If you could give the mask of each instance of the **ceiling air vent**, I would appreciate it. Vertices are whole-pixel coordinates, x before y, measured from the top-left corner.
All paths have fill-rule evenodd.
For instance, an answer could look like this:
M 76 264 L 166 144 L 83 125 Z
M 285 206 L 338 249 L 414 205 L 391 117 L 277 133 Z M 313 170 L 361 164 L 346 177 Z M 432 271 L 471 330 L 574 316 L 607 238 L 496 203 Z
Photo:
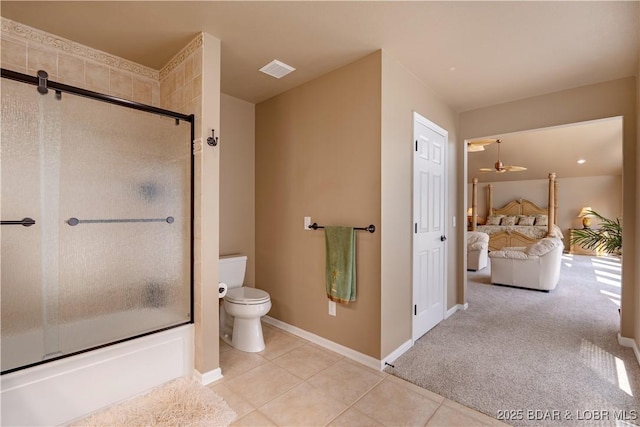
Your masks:
M 296 69 L 282 62 L 277 60 L 273 60 L 273 61 L 266 65 L 262 67 L 259 71 L 269 75 L 278 79 L 290 73 Z

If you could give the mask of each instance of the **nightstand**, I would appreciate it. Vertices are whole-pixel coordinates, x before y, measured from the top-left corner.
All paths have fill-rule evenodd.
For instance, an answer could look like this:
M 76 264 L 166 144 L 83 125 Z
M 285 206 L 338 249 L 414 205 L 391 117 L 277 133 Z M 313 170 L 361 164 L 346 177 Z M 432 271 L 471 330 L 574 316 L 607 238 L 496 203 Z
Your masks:
M 578 231 L 580 229 L 569 229 L 569 253 L 572 254 L 585 255 L 596 256 L 600 256 L 605 255 L 605 252 L 600 249 L 592 250 L 594 249 L 586 249 L 579 244 L 571 243 L 573 236 L 574 231 Z M 596 231 L 598 229 L 593 229 Z

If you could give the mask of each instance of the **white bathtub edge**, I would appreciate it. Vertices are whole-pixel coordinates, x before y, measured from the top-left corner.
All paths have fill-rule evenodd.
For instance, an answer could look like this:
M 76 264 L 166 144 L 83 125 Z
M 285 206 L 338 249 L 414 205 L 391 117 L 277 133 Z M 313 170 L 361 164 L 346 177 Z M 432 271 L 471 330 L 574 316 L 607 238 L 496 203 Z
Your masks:
M 122 400 L 135 396 L 177 377 L 193 375 L 193 325 L 186 325 L 93 351 L 0 376 L 1 424 L 18 426 L 61 425 Z

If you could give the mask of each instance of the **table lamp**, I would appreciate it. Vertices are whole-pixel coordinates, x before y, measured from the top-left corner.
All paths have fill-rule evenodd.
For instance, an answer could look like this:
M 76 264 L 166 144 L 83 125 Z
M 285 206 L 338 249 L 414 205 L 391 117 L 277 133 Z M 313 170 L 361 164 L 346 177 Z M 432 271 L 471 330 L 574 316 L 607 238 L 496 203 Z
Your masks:
M 578 216 L 580 218 L 582 218 L 582 222 L 584 230 L 585 229 L 589 229 L 591 224 L 591 219 L 593 216 L 591 207 L 583 207 L 580 212 Z

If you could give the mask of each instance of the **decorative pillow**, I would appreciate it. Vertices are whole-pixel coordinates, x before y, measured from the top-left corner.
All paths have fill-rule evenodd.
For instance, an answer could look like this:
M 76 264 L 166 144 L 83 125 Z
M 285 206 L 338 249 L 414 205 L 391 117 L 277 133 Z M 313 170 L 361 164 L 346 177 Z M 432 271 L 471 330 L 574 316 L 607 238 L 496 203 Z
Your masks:
M 518 223 L 518 225 L 525 226 L 533 226 L 536 218 L 532 216 L 519 216 Z
M 501 219 L 505 216 L 503 215 L 491 215 L 487 218 L 486 225 L 500 225 L 501 221 Z
M 507 216 L 503 218 L 500 224 L 500 225 L 505 226 L 511 226 L 515 225 L 517 218 L 516 216 Z
M 548 224 L 548 216 L 546 215 L 536 215 L 535 218 L 535 225 L 543 226 L 547 226 Z

